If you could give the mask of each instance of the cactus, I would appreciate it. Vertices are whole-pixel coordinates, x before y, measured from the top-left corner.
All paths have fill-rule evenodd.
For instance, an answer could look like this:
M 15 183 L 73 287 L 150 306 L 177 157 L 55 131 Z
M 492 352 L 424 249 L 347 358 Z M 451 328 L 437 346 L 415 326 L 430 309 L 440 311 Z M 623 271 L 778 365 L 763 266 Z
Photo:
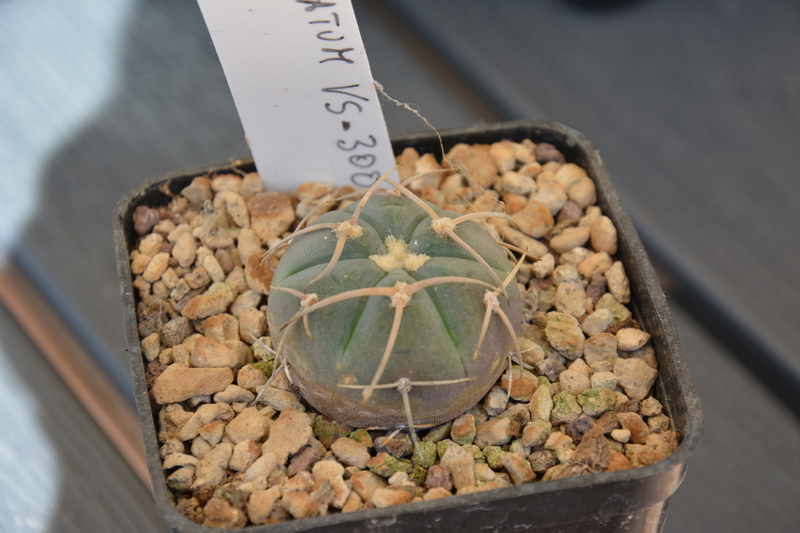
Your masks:
M 475 405 L 497 380 L 510 353 L 518 346 L 515 335 L 521 324 L 521 305 L 515 275 L 521 261 L 514 268 L 506 255 L 512 255 L 497 244 L 486 229 L 473 219 L 504 216 L 498 213 L 474 213 L 465 215 L 444 211 L 414 196 L 404 185 L 383 177 L 357 201 L 343 210 L 328 212 L 287 238 L 269 252 L 284 251 L 273 277 L 268 304 L 268 322 L 278 360 L 308 402 L 321 412 L 356 427 L 393 427 L 407 424 L 411 428 L 436 425 L 456 417 Z M 376 188 L 385 179 L 394 189 Z

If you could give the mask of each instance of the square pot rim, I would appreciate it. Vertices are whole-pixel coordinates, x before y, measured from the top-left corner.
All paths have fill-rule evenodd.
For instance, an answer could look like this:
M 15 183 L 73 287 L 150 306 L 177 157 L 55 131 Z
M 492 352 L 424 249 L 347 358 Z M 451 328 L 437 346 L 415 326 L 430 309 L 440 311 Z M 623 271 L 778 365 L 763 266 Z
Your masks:
M 663 357 L 670 357 L 680 397 L 669 396 L 671 400 L 679 399 L 688 411 L 679 446 L 669 457 L 648 466 L 620 471 L 589 474 L 565 479 L 532 483 L 428 501 L 406 503 L 399 507 L 378 508 L 289 521 L 276 524 L 254 525 L 238 530 L 256 533 L 276 533 L 317 530 L 339 524 L 369 524 L 373 527 L 390 526 L 398 516 L 407 512 L 417 515 L 452 512 L 464 507 L 483 508 L 497 502 L 540 495 L 552 498 L 563 492 L 605 487 L 623 492 L 641 492 L 643 480 L 659 478 L 669 486 L 663 490 L 648 486 L 649 493 L 627 511 L 633 512 L 667 499 L 682 481 L 688 458 L 702 438 L 703 426 L 700 404 L 666 299 L 638 235 L 616 192 L 596 147 L 590 139 L 571 127 L 549 120 L 520 120 L 441 130 L 445 151 L 458 142 L 472 143 L 489 136 L 493 142 L 501 139 L 547 135 L 559 138 L 563 144 L 558 148 L 583 152 L 588 158 L 589 168 L 582 164 L 606 199 L 603 214 L 612 218 L 619 235 L 627 241 L 629 257 L 624 261 L 627 273 L 630 263 L 638 269 L 646 299 L 656 308 L 661 337 L 665 339 L 667 351 L 656 350 L 661 370 Z M 229 160 L 166 173 L 146 180 L 121 197 L 113 212 L 113 227 L 127 341 L 138 415 L 144 438 L 147 462 L 157 507 L 170 526 L 180 531 L 210 533 L 220 530 L 193 522 L 178 512 L 172 503 L 159 452 L 155 418 L 152 414 L 144 373 L 144 363 L 137 329 L 136 302 L 132 285 L 126 224 L 134 209 L 133 204 L 155 189 L 178 178 L 186 179 L 236 168 L 254 168 L 252 157 Z M 438 152 L 438 140 L 432 131 L 391 136 L 396 154 L 406 147 L 434 143 Z

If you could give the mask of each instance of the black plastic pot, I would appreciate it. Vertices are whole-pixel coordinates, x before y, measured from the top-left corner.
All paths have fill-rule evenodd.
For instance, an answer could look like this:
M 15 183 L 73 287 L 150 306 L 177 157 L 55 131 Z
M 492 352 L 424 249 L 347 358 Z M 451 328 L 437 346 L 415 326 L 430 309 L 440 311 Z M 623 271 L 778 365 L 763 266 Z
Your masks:
M 656 394 L 681 437 L 681 444 L 669 458 L 643 468 L 582 476 L 404 505 L 247 528 L 250 533 L 387 531 L 440 532 L 464 531 L 597 532 L 623 531 L 658 532 L 663 528 L 668 500 L 684 478 L 687 460 L 702 436 L 702 417 L 699 403 L 663 292 L 639 238 L 618 197 L 595 146 L 586 136 L 564 125 L 546 121 L 519 121 L 447 131 L 442 134 L 445 151 L 457 143 L 490 143 L 504 139 L 553 143 L 571 161 L 585 168 L 596 183 L 599 206 L 618 228 L 619 256 L 630 279 L 634 315 L 649 333 L 660 366 Z M 137 331 L 136 304 L 128 258 L 136 243 L 132 215 L 138 205 L 159 206 L 172 200 L 166 189 L 175 195 L 195 177 L 210 172 L 225 172 L 234 167 L 247 171 L 254 171 L 252 159 L 218 164 L 172 173 L 146 182 L 121 199 L 113 216 L 126 331 L 135 392 L 157 507 L 173 531 L 207 533 L 217 530 L 192 523 L 174 509 L 159 455 L 156 424 L 145 383 L 145 364 Z M 423 152 L 439 153 L 439 141 L 433 133 L 397 136 L 392 141 L 396 154 L 408 146 Z

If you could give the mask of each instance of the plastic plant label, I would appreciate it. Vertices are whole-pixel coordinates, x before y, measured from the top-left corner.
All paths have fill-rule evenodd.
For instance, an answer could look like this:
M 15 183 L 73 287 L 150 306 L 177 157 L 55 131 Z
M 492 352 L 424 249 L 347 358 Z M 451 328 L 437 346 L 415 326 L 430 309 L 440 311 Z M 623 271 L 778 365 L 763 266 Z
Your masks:
M 317 0 L 198 0 L 203 15 L 222 65 L 260 176 L 270 189 L 288 191 L 303 182 L 312 181 L 366 187 L 394 166 L 394 158 L 387 130 L 352 6 L 350 0 L 323 1 Z

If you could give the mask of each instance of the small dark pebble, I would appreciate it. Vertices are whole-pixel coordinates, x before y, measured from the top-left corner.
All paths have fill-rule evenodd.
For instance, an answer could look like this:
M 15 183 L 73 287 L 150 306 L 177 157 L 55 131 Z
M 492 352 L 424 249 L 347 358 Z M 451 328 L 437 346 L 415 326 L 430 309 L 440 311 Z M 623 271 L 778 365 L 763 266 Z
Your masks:
M 593 276 L 589 284 L 586 289 L 586 296 L 592 300 L 592 304 L 595 305 L 606 291 L 607 284 L 607 280 L 603 274 L 599 274 Z
M 552 358 L 546 358 L 536 363 L 536 367 L 540 374 L 546 376 L 550 382 L 556 382 L 561 372 L 567 369 L 560 361 Z
M 563 164 L 565 163 L 565 159 L 563 155 L 555 146 L 549 143 L 537 143 L 535 150 L 535 157 L 538 163 L 545 163 L 551 161 L 555 161 Z
M 161 364 L 157 361 L 153 361 L 148 363 L 145 372 L 145 379 L 148 389 L 151 389 L 154 381 L 166 370 L 167 366 Z
M 622 413 L 629 412 L 638 413 L 641 407 L 641 402 L 638 400 L 628 400 L 619 405 L 616 410 L 617 412 Z
M 374 440 L 374 445 L 377 452 L 385 452 L 397 458 L 403 458 L 411 456 L 413 452 L 413 443 L 409 435 L 404 433 L 399 433 L 389 438 L 389 436 L 379 437 Z
M 564 428 L 564 433 L 571 438 L 575 444 L 580 443 L 585 433 L 590 429 L 592 424 L 590 419 L 584 416 L 566 424 Z
M 194 489 L 193 493 L 195 497 L 201 506 L 205 506 L 206 503 L 213 497 L 214 493 L 217 488 L 216 486 L 205 486 L 197 489 Z
M 161 330 L 161 340 L 164 345 L 168 347 L 172 347 L 182 342 L 192 333 L 192 329 L 190 321 L 186 317 L 178 316 L 165 324 L 164 325 Z
M 440 487 L 448 490 L 452 490 L 452 483 L 449 471 L 440 465 L 437 464 L 429 467 L 425 481 L 425 486 L 429 489 Z
M 621 321 L 615 322 L 608 327 L 607 332 L 615 335 L 620 329 L 626 328 L 641 329 L 640 324 L 635 320 L 631 318 L 626 319 Z
M 325 447 L 329 449 L 332 443 L 342 437 L 348 436 L 353 430 L 353 428 L 345 424 L 323 415 L 316 417 L 313 425 L 313 431 L 314 435 Z
M 287 469 L 287 475 L 291 477 L 302 471 L 311 471 L 313 465 L 321 459 L 323 454 L 323 448 L 316 446 L 311 446 L 306 448 L 294 457 L 291 461 Z
M 202 524 L 205 518 L 204 513 L 199 501 L 196 497 L 192 497 L 186 498 L 179 499 L 176 503 L 176 508 L 179 513 L 195 523 Z
M 531 467 L 537 474 L 541 474 L 558 463 L 556 455 L 553 451 L 547 450 L 543 450 L 539 451 L 536 451 L 528 455 L 527 459 L 530 463 Z
M 210 284 L 211 279 L 205 268 L 198 267 L 190 273 L 185 275 L 183 279 L 184 279 L 191 289 L 196 289 L 196 290 L 204 288 Z
M 148 233 L 159 220 L 160 218 L 157 211 L 149 207 L 141 205 L 135 209 L 133 216 L 134 228 L 137 234 L 142 235 Z
M 567 221 L 577 222 L 584 214 L 583 208 L 569 199 L 559 212 L 556 219 L 557 224 Z

